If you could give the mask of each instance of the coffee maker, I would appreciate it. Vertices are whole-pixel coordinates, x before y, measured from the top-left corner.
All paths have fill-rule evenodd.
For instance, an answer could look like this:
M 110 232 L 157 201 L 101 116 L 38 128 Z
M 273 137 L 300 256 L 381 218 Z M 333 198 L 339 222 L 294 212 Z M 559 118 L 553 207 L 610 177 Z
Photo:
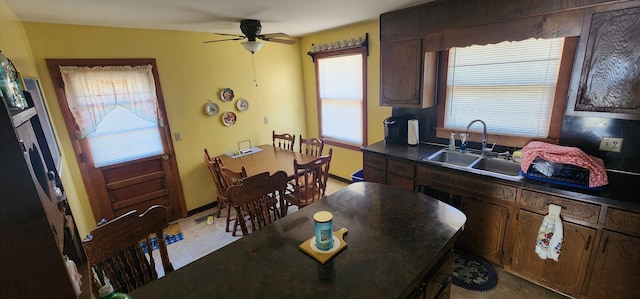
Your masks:
M 385 145 L 406 145 L 408 138 L 408 120 L 411 118 L 407 116 L 392 116 L 387 118 L 383 121 L 384 127 Z

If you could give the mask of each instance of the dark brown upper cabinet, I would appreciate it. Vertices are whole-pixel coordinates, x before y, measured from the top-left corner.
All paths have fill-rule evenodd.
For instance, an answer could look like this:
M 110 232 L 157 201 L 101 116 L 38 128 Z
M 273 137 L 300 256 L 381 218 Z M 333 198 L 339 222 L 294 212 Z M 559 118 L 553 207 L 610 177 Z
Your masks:
M 594 10 L 593 14 L 587 15 L 584 22 L 583 37 L 577 57 L 574 73 L 580 71 L 579 82 L 577 78 L 571 83 L 572 88 L 569 96 L 568 114 L 626 119 L 640 119 L 640 54 L 640 7 L 626 7 L 630 4 L 609 6 Z
M 423 39 L 419 38 L 414 38 L 386 41 L 381 41 L 380 106 L 386 106 L 424 108 L 433 106 L 435 97 L 435 91 L 437 56 L 437 52 L 424 52 L 423 47 Z

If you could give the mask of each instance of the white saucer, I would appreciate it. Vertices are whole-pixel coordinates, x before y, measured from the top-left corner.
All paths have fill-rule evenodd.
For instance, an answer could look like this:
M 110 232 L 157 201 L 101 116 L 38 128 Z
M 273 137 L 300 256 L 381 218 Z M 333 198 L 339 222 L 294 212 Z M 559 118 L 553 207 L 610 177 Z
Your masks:
M 334 252 L 335 251 L 340 247 L 341 243 L 339 239 L 334 235 L 333 238 L 333 245 L 330 249 L 326 250 L 322 250 L 317 248 L 316 244 L 316 240 L 315 237 L 310 240 L 310 246 L 312 250 L 316 252 L 325 254 Z

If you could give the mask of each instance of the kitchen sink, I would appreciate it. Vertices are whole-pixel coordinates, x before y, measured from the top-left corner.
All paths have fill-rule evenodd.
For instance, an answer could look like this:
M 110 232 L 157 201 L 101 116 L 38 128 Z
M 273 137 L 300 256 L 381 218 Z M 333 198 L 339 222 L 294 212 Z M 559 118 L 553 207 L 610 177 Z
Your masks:
M 427 158 L 428 161 L 432 161 L 445 163 L 452 164 L 464 167 L 467 167 L 480 158 L 479 156 L 472 154 L 463 153 L 446 150 L 441 150 Z
M 443 149 L 424 159 L 426 161 L 457 166 L 471 170 L 477 173 L 482 173 L 500 176 L 506 176 L 512 178 L 519 177 L 520 164 L 512 161 L 499 158 L 482 156 L 474 153 L 462 153 Z
M 519 176 L 520 164 L 510 160 L 506 160 L 497 158 L 482 158 L 477 161 L 471 165 L 471 168 L 479 170 L 487 171 L 501 174 L 511 176 Z

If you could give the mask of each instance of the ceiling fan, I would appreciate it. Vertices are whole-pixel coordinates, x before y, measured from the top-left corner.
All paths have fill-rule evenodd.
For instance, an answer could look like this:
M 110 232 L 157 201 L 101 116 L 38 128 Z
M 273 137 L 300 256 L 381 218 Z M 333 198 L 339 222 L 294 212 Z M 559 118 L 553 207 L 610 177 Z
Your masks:
M 262 27 L 259 20 L 246 19 L 240 21 L 240 29 L 244 35 L 229 34 L 221 33 L 216 33 L 214 34 L 229 36 L 235 37 L 233 38 L 206 41 L 203 43 L 209 43 L 225 41 L 240 40 L 248 39 L 249 40 L 241 43 L 246 50 L 252 53 L 259 51 L 262 46 L 261 42 L 256 41 L 256 39 L 260 39 L 266 41 L 293 45 L 297 42 L 293 40 L 281 39 L 277 37 L 289 37 L 288 35 L 283 33 L 265 34 L 261 34 Z

